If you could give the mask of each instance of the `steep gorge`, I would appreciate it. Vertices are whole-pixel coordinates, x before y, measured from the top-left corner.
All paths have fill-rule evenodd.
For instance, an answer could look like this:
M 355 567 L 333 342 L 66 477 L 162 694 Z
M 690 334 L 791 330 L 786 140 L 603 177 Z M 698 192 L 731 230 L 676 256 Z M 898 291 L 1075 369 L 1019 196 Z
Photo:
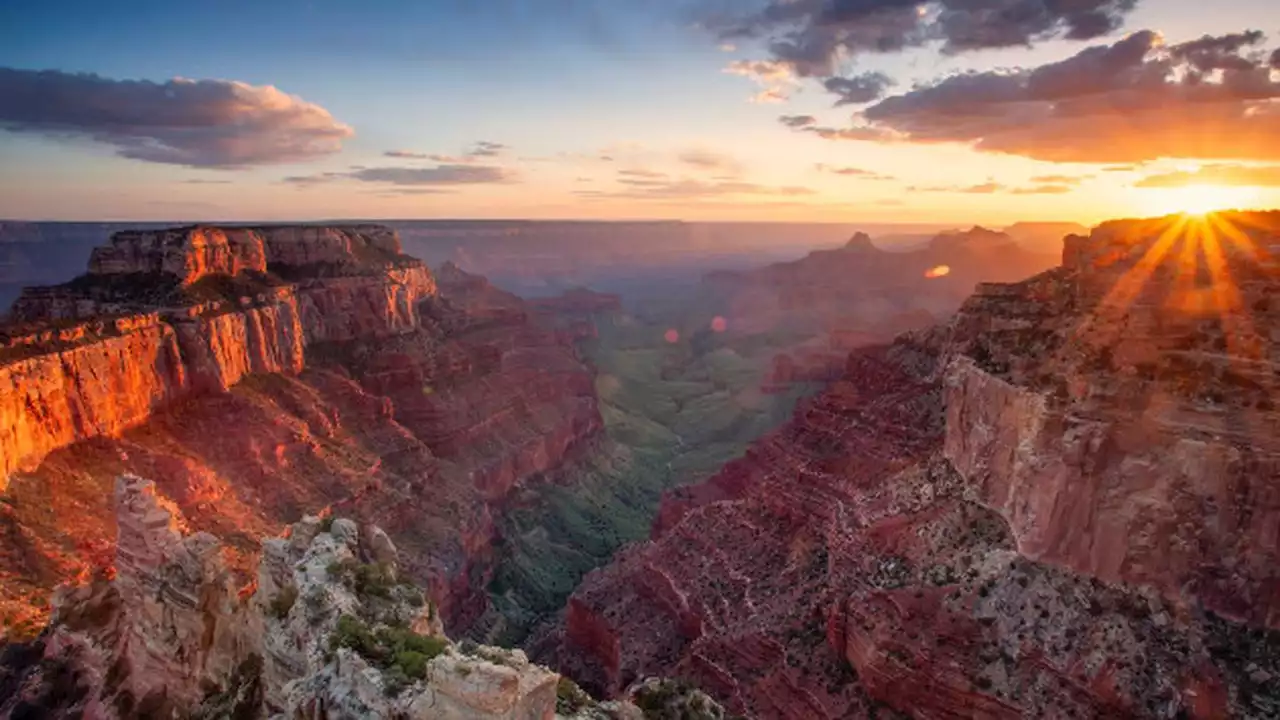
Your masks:
M 181 509 L 196 529 L 214 531 L 235 549 L 241 571 L 251 566 L 258 540 L 307 513 L 334 507 L 379 521 L 401 546 L 407 571 L 428 585 L 450 626 L 464 628 L 483 612 L 496 522 L 507 494 L 524 480 L 554 469 L 591 443 L 601 425 L 589 369 L 575 354 L 573 331 L 541 323 L 522 301 L 450 266 L 437 278 L 420 262 L 402 254 L 395 233 L 378 226 L 191 227 L 118 234 L 91 258 L 90 273 L 63 286 L 29 289 L 16 303 L 0 356 L 0 461 L 6 481 L 0 515 L 5 540 L 0 572 L 5 630 L 23 631 L 46 613 L 49 588 L 109 565 L 115 534 L 109 502 L 111 478 L 126 471 L 160 478 L 160 495 Z
M 563 623 L 533 644 L 534 655 L 568 673 L 590 690 L 612 695 L 649 674 L 685 677 L 735 711 L 761 717 L 873 717 L 890 710 L 923 717 L 1273 717 L 1280 709 L 1280 633 L 1276 632 L 1278 481 L 1275 424 L 1280 225 L 1278 214 L 1226 214 L 1207 222 L 1179 217 L 1105 224 L 1086 237 L 1067 238 L 1062 266 L 1019 283 L 982 285 L 951 322 L 851 353 L 840 380 L 797 410 L 792 420 L 704 483 L 667 492 L 651 540 L 625 550 L 573 593 Z

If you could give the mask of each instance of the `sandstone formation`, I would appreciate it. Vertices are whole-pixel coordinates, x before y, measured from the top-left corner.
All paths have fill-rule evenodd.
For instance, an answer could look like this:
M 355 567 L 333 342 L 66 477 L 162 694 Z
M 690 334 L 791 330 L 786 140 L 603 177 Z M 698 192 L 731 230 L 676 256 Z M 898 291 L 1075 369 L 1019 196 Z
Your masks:
M 343 519 L 306 517 L 286 537 L 265 540 L 256 583 L 238 592 L 222 560 L 219 541 L 206 533 L 181 534 L 182 519 L 171 512 L 149 481 L 122 475 L 116 487 L 120 532 L 114 577 L 61 592 L 51 624 L 33 644 L 8 647 L 0 661 L 0 713 L 7 717 L 40 717 L 350 718 L 551 720 L 568 691 L 555 673 L 529 663 L 522 652 L 474 645 L 455 645 L 442 635 L 436 609 L 417 588 L 396 578 L 396 547 L 380 529 Z M 577 698 L 573 718 L 625 718 L 635 707 L 616 703 L 600 705 L 585 696 Z
M 0 350 L 0 468 L 8 481 L 0 517 L 0 622 L 6 631 L 42 618 L 48 591 L 60 581 L 86 577 L 113 555 L 114 517 L 108 502 L 115 475 L 130 472 L 159 478 L 159 493 L 178 504 L 195 529 L 214 532 L 234 545 L 233 571 L 249 573 L 258 537 L 275 534 L 288 522 L 331 506 L 380 522 L 404 552 L 405 571 L 426 585 L 450 628 L 461 632 L 488 606 L 483 590 L 492 571 L 496 519 L 511 490 L 589 449 L 601 426 L 590 370 L 572 344 L 587 328 L 557 326 L 519 299 L 453 267 L 442 268 L 439 282 L 423 264 L 401 254 L 394 232 L 365 225 L 346 227 L 189 228 L 120 233 L 94 257 L 89 274 L 62 286 L 29 290 L 17 305 Z
M 735 711 L 758 717 L 874 717 L 888 709 L 919 717 L 1273 717 L 1280 712 L 1280 633 L 1276 632 L 1278 485 L 1274 407 L 1280 215 L 1232 213 L 1198 223 L 1181 218 L 1105 224 L 1088 237 L 1067 238 L 1063 266 L 1019 283 L 982 285 L 953 322 L 851 354 L 842 379 L 797 410 L 794 419 L 702 485 L 667 493 L 650 542 L 628 549 L 586 580 L 570 600 L 563 625 L 534 644 L 534 652 L 599 693 L 613 694 L 651 673 L 687 678 Z
M 0 459 L 0 478 L 18 469 L 32 470 L 50 451 L 93 436 L 117 434 L 148 419 L 152 411 L 190 393 L 229 388 L 250 373 L 301 372 L 307 344 L 364 339 L 412 331 L 418 326 L 417 302 L 436 294 L 431 274 L 421 263 L 400 254 L 394 233 L 372 225 L 347 228 L 300 228 L 283 226 L 257 229 L 188 228 L 117 233 L 110 244 L 93 252 L 89 274 L 65 286 L 29 289 L 15 304 L 0 356 Z M 291 276 L 318 275 L 292 286 L 266 274 L 269 268 Z M 343 277 L 319 277 L 318 268 Z

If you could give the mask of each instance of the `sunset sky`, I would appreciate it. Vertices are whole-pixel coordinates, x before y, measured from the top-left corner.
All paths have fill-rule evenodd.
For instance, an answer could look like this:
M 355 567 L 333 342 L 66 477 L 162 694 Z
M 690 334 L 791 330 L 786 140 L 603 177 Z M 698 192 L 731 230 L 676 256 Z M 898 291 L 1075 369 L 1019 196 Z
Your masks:
M 1274 0 L 758 0 L 451 0 L 447 2 L 304 0 L 114 3 L 49 0 L 0 5 L 0 218 L 162 220 L 481 217 L 634 218 L 998 223 L 1035 219 L 1086 221 L 1222 206 L 1280 207 L 1280 8 Z

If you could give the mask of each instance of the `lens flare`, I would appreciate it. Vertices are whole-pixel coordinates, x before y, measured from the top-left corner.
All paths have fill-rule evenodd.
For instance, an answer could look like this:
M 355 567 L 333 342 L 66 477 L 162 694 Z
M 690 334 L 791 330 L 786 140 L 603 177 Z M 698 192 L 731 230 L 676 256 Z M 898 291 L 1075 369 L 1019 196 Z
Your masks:
M 721 316 L 715 316 L 711 322 L 710 326 L 713 332 L 722 333 L 726 331 L 727 327 L 727 320 Z
M 672 344 L 679 342 L 680 334 L 676 329 L 672 328 L 667 330 L 664 334 L 664 339 L 667 343 Z
M 934 279 L 946 276 L 952 271 L 948 265 L 938 265 L 928 270 L 924 273 L 924 277 L 928 279 Z

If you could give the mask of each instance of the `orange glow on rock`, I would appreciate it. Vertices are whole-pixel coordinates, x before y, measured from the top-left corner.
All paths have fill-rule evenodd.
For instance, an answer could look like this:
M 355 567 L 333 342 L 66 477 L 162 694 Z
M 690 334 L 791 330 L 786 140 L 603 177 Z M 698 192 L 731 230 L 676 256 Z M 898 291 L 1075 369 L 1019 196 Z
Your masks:
M 933 279 L 943 277 L 949 274 L 951 270 L 949 266 L 945 265 L 938 265 L 926 271 L 924 275 L 928 279 Z

